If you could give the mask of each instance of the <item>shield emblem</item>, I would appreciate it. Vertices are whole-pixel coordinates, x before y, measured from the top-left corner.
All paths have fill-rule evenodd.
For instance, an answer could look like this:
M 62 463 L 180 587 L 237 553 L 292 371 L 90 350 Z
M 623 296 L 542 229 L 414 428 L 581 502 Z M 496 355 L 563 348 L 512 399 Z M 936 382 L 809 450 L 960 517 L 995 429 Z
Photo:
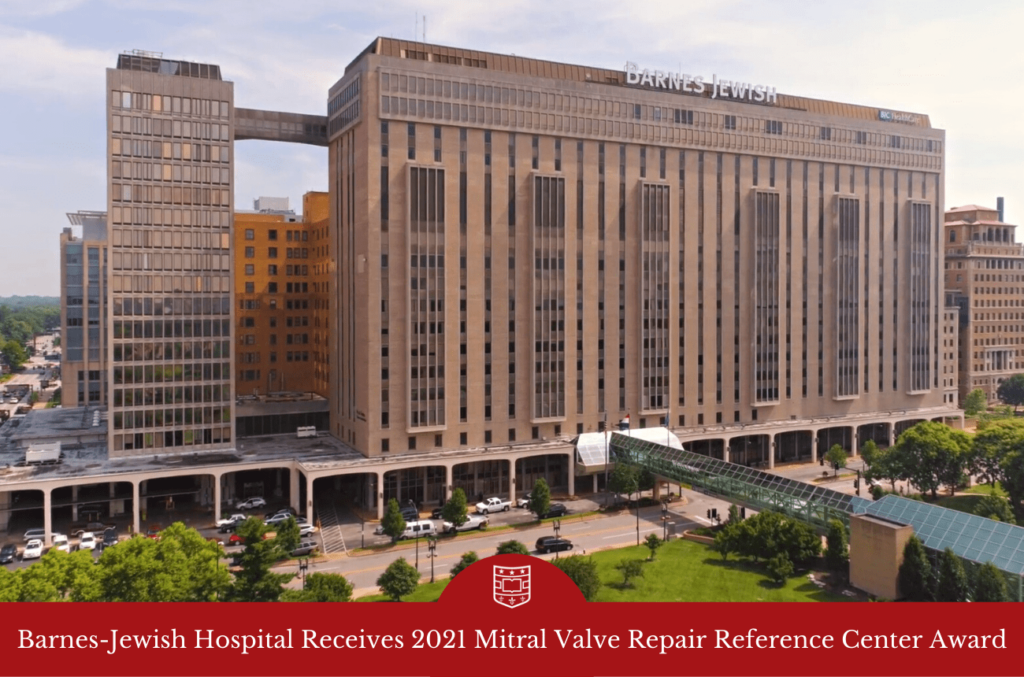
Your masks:
M 530 566 L 514 567 L 495 565 L 493 569 L 494 595 L 494 600 L 498 603 L 509 608 L 515 608 L 524 604 L 530 600 L 530 591 L 531 585 Z

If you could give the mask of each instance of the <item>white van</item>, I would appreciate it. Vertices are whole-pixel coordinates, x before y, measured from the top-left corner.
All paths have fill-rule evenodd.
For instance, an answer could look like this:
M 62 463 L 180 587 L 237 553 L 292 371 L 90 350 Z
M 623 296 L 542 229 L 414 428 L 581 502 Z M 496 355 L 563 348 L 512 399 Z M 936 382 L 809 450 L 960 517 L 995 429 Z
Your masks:
M 406 539 L 416 538 L 426 536 L 436 536 L 437 532 L 434 522 L 429 520 L 407 522 L 405 530 L 401 538 Z

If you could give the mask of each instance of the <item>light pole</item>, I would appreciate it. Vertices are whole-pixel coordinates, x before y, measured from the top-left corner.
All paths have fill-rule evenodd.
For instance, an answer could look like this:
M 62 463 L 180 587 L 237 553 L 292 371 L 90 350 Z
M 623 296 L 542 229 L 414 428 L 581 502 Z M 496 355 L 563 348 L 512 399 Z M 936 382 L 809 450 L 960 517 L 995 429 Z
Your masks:
M 667 501 L 663 501 L 661 508 L 662 512 L 663 530 L 663 541 L 667 541 L 667 525 L 668 505 Z
M 558 539 L 560 530 L 560 520 L 557 519 L 552 522 L 552 526 L 554 530 L 555 534 L 555 538 Z M 557 548 L 555 552 L 556 554 L 556 559 L 558 559 L 558 552 Z
M 418 546 L 420 538 L 417 536 L 415 539 L 415 566 L 418 572 Z
M 306 588 L 306 573 L 309 567 L 309 562 L 308 558 L 300 558 L 298 566 L 299 570 L 302 580 L 302 589 L 305 590 Z
M 427 541 L 430 561 L 431 559 L 431 577 L 430 582 L 433 583 L 435 582 L 434 560 L 436 557 L 437 538 L 433 537 L 428 537 Z
M 639 493 L 639 476 L 634 478 L 634 487 L 636 495 L 636 531 L 637 545 L 640 546 L 640 532 L 639 509 L 639 501 L 640 497 Z

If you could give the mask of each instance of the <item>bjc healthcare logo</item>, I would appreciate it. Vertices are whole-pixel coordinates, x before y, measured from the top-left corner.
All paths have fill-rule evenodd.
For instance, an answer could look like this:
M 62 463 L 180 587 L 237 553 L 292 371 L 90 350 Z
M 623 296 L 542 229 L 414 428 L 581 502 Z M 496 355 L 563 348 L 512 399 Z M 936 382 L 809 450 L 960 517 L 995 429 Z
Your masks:
M 531 583 L 530 566 L 512 567 L 495 565 L 493 568 L 494 600 L 498 603 L 509 608 L 515 608 L 530 601 Z

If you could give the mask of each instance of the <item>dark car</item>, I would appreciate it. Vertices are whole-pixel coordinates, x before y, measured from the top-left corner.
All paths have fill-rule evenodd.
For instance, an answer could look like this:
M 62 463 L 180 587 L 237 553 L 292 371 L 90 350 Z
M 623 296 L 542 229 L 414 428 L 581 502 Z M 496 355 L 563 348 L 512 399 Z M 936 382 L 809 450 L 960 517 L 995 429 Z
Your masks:
M 401 508 L 401 514 L 403 518 L 406 522 L 415 521 L 419 520 L 419 512 L 416 507 L 407 505 Z
M 431 516 L 432 519 L 442 519 L 444 507 L 443 506 L 436 508 L 432 511 Z
M 560 517 L 567 514 L 568 510 L 564 504 L 556 503 L 550 505 L 547 511 L 541 517 L 542 519 L 547 518 Z
M 119 542 L 118 534 L 116 529 L 107 529 L 103 534 L 101 545 L 105 548 L 115 545 Z
M 318 544 L 314 541 L 304 541 L 299 543 L 298 547 L 291 552 L 291 557 L 302 557 L 311 555 L 314 551 L 318 549 Z
M 290 507 L 286 507 L 275 511 L 266 513 L 263 520 L 269 520 L 269 519 L 278 515 L 285 514 L 296 516 L 297 514 L 296 510 Z
M 570 550 L 574 547 L 568 539 L 559 538 L 551 536 L 547 536 L 537 540 L 536 545 L 536 550 L 540 553 L 545 553 Z
M 18 547 L 14 544 L 6 544 L 0 551 L 0 564 L 13 563 L 18 555 Z

